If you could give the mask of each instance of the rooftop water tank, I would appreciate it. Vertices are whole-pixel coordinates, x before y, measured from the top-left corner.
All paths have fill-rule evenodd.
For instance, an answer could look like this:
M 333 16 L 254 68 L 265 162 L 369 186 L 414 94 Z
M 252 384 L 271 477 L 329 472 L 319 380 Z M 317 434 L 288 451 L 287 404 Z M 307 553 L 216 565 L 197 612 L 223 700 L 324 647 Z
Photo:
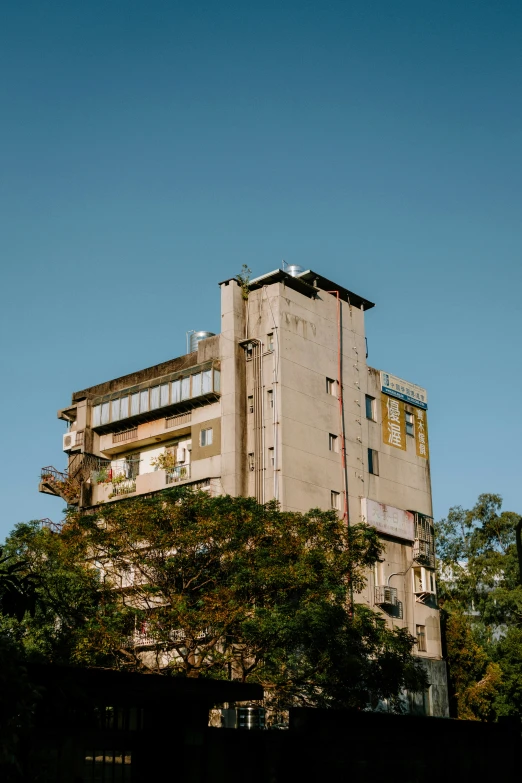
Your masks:
M 296 277 L 300 275 L 304 271 L 303 267 L 293 264 L 291 265 L 287 265 L 285 269 L 286 272 L 291 276 Z
M 197 347 L 199 342 L 210 337 L 215 336 L 215 333 L 208 331 L 194 331 L 190 333 L 189 342 L 189 352 L 191 353 L 197 351 Z

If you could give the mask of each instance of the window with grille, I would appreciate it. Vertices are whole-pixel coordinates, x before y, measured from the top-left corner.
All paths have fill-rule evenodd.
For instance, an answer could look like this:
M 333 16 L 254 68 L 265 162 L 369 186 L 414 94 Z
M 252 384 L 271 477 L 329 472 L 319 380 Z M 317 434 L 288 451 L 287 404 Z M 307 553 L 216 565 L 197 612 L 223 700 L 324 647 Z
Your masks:
M 416 629 L 417 647 L 418 651 L 427 651 L 426 640 L 426 625 L 416 625 Z

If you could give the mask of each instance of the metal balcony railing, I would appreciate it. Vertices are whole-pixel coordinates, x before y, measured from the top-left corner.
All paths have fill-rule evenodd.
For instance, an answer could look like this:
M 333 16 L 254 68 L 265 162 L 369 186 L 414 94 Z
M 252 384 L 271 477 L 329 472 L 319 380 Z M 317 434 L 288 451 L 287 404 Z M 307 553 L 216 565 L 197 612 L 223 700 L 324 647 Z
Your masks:
M 191 473 L 191 468 L 190 464 L 184 464 L 186 465 L 177 466 L 168 470 L 166 474 L 166 484 L 179 483 L 190 479 Z
M 169 645 L 169 643 L 178 644 L 188 639 L 197 641 L 202 640 L 209 636 L 210 630 L 208 628 L 194 634 L 187 633 L 184 629 L 176 629 L 160 636 L 153 635 L 147 631 L 135 631 L 127 640 L 127 646 L 132 647 L 145 647 L 163 645 Z

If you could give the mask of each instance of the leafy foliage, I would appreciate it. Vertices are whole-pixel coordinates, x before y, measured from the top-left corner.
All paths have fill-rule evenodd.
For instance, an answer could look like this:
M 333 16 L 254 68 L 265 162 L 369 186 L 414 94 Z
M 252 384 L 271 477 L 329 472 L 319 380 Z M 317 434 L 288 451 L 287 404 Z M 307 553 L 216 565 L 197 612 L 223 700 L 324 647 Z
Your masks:
M 499 715 L 522 714 L 522 689 L 517 686 L 517 672 L 522 673 L 518 663 L 522 658 L 522 586 L 520 582 L 515 532 L 520 517 L 515 513 L 501 510 L 502 500 L 497 494 L 482 494 L 472 509 L 452 508 L 447 517 L 436 525 L 440 596 L 444 607 L 443 614 L 450 678 L 454 693 L 454 707 L 458 717 L 490 720 Z
M 260 506 L 253 498 L 211 497 L 182 487 L 147 498 L 136 498 L 105 505 L 97 514 L 70 513 L 59 536 L 32 524 L 18 526 L 5 544 L 10 555 L 24 562 L 29 573 L 37 574 L 39 600 L 33 619 L 27 615 L 17 630 L 29 654 L 57 661 L 154 670 L 181 676 L 229 677 L 262 683 L 276 705 L 366 706 L 370 698 L 387 700 L 399 710 L 401 689 L 419 690 L 427 686 L 424 671 L 411 654 L 415 641 L 404 629 L 389 629 L 382 617 L 365 607 L 351 604 L 348 596 L 363 589 L 366 573 L 382 552 L 376 530 L 360 523 L 347 529 L 334 512 L 312 510 L 305 514 L 282 512 L 274 501 Z

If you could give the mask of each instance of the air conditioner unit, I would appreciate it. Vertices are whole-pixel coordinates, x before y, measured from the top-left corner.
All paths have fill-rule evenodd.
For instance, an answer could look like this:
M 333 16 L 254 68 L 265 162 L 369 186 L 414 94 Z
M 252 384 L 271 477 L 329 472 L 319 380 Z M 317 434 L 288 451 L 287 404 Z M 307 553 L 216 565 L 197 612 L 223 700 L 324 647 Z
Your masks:
M 389 586 L 375 586 L 375 603 L 379 605 L 390 606 L 396 606 L 398 603 L 397 589 Z
M 78 437 L 77 439 L 78 434 L 77 431 L 70 431 L 63 435 L 63 450 L 68 451 L 75 447 L 77 443 Z

